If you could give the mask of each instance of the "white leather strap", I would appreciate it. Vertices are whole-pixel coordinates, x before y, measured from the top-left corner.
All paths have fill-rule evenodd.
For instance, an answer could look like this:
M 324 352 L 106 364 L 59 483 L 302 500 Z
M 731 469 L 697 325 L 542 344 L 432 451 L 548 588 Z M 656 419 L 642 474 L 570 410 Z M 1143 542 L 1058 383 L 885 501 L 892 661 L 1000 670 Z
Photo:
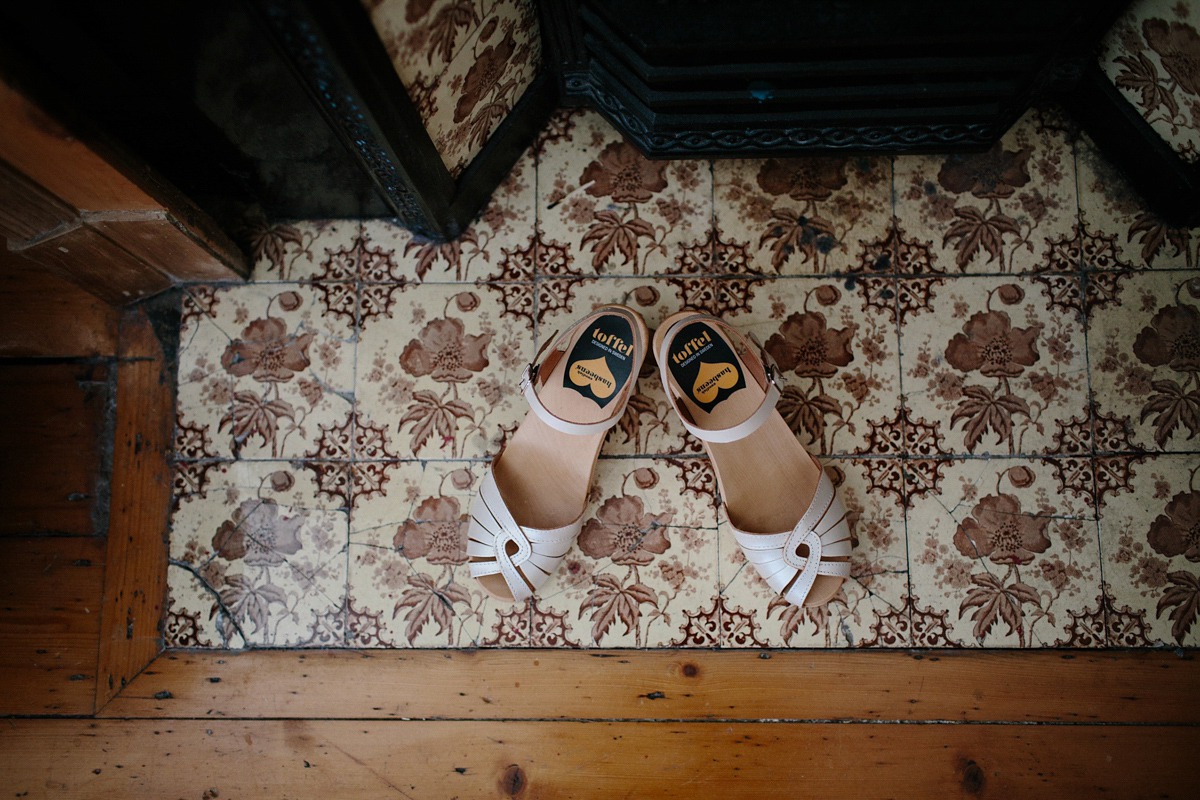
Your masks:
M 825 559 L 845 557 L 851 555 L 851 535 L 846 511 L 827 475 L 822 471 L 815 496 L 801 519 L 791 531 L 767 534 L 742 531 L 732 526 L 734 535 L 749 561 L 772 588 L 796 606 L 802 605 L 818 575 L 846 578 L 850 576 L 850 563 L 846 561 L 831 561 Z M 799 556 L 798 550 L 803 544 L 807 549 L 807 556 Z
M 774 410 L 776 404 L 780 396 L 779 388 L 773 383 L 769 383 L 764 399 L 756 411 L 743 422 L 725 429 L 706 429 L 697 427 L 680 418 L 686 429 L 698 438 L 704 441 L 719 443 L 725 443 L 737 441 L 748 436 L 764 424 Z
M 689 422 L 677 405 L 675 409 L 686 430 L 702 441 L 721 443 L 733 442 L 747 437 L 764 424 L 771 414 L 780 396 L 780 391 L 777 385 L 775 362 L 752 335 L 751 340 L 757 349 L 766 383 L 764 398 L 754 413 L 738 424 L 722 429 L 701 428 Z M 669 400 L 675 405 L 675 399 L 672 387 L 673 381 L 669 373 L 668 356 L 670 344 L 683 325 L 696 321 L 715 322 L 740 336 L 735 330 L 721 321 L 708 315 L 696 314 L 679 319 L 668 328 L 661 341 L 662 345 L 657 355 L 660 371 L 660 376 Z
M 523 372 L 519 384 L 530 407 L 540 419 L 552 428 L 566 434 L 583 436 L 602 432 L 610 428 L 618 422 L 625 410 L 624 403 L 620 404 L 616 413 L 605 419 L 594 423 L 575 423 L 554 415 L 540 400 L 534 387 L 536 373 L 533 365 L 528 365 Z
M 474 559 L 485 559 L 469 563 L 469 572 L 474 577 L 501 573 L 514 599 L 519 602 L 528 598 L 552 574 L 568 551 L 582 527 L 583 515 L 568 525 L 554 529 L 539 529 L 521 526 L 513 518 L 499 491 L 493 472 L 489 470 L 481 482 L 479 491 L 471 505 L 468 532 L 468 556 Z M 516 545 L 516 553 L 509 554 L 509 542 Z

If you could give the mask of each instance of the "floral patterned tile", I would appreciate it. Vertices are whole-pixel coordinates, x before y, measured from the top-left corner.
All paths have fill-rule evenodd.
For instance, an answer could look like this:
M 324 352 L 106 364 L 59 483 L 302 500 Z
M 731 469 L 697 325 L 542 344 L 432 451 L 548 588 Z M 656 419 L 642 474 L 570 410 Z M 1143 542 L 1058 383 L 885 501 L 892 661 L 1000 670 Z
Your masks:
M 363 5 L 368 10 L 373 24 L 390 57 L 398 75 L 407 88 L 419 95 L 419 87 L 433 85 L 445 71 L 454 57 L 483 23 L 485 0 L 477 0 L 465 4 L 456 0 L 430 0 L 416 3 L 403 0 L 364 0 Z
M 387 647 L 466 647 L 486 645 L 489 634 L 495 632 L 505 646 L 519 646 L 526 642 L 508 630 L 514 617 L 529 616 L 527 604 L 500 603 L 489 597 L 468 573 L 466 552 L 467 514 L 473 495 L 488 466 L 485 462 L 435 461 L 395 463 L 386 490 L 359 503 L 354 509 L 350 536 L 349 629 L 352 646 Z
M 346 253 L 354 253 L 354 245 L 362 227 L 358 220 L 317 220 L 268 222 L 264 217 L 253 217 L 246 220 L 243 233 L 249 244 L 253 261 L 252 280 L 259 283 L 275 281 L 353 281 L 359 277 L 359 259 L 347 258 Z
M 1193 439 L 1200 430 L 1200 272 L 1148 272 L 1117 275 L 1112 306 L 1094 309 L 1088 331 L 1093 394 L 1099 414 L 1109 416 L 1131 433 L 1116 446 L 1121 449 L 1195 450 Z
M 536 13 L 530 0 L 499 0 L 481 13 L 482 23 L 452 58 L 445 71 L 432 85 L 409 85 L 409 91 L 421 114 L 428 132 L 446 167 L 454 177 L 459 176 L 515 105 L 536 76 L 541 59 L 541 45 Z M 448 22 L 441 30 L 451 29 Z M 462 7 L 459 3 L 449 13 Z
M 1170 0 L 1139 0 L 1130 5 L 1123 17 L 1114 24 L 1105 38 L 1099 62 L 1107 75 L 1151 127 L 1188 163 L 1200 162 L 1200 97 L 1200 66 L 1196 63 L 1200 50 L 1200 11 L 1194 4 Z
M 905 417 L 913 425 L 933 425 L 926 454 L 1032 454 L 1054 451 L 1057 426 L 1085 413 L 1088 406 L 1088 380 L 1082 317 L 1071 305 L 1064 309 L 1041 277 L 968 277 L 900 280 L 914 289 L 925 284 L 929 312 L 906 318 L 901 324 Z M 1079 296 L 1078 279 L 1072 278 L 1074 295 Z
M 440 244 L 417 237 L 391 220 L 366 220 L 362 226 L 364 247 L 384 268 L 377 267 L 363 272 L 364 308 L 392 305 L 384 300 L 373 304 L 368 302 L 371 297 L 396 296 L 391 284 L 403 285 L 414 282 L 511 281 L 533 281 L 536 261 L 534 230 L 535 212 L 535 155 L 531 148 L 516 163 L 477 220 L 455 241 Z
M 221 428 L 230 426 L 235 377 L 221 365 L 221 357 L 233 340 L 215 321 L 215 312 L 225 293 L 221 288 L 203 285 L 193 285 L 185 288 L 182 303 L 176 397 L 176 439 L 174 451 L 181 458 L 207 460 L 219 457 L 222 450 L 217 443 L 222 437 Z
M 804 446 L 818 455 L 857 453 L 891 453 L 895 450 L 879 441 L 878 431 L 891 425 L 899 416 L 900 377 L 893 280 L 873 278 L 842 283 L 818 278 L 782 278 L 759 285 L 753 298 L 748 301 L 746 318 L 738 318 L 736 326 L 756 335 L 781 371 L 781 396 L 777 408 Z
M 226 646 L 344 646 L 346 579 L 347 514 L 336 502 L 323 502 L 309 474 L 284 461 L 242 461 L 223 464 L 215 470 L 208 493 L 185 499 L 172 517 L 170 540 L 171 572 L 170 605 L 173 622 L 184 635 Z
M 188 458 L 280 458 L 301 456 L 329 427 L 347 414 L 353 401 L 355 341 L 320 309 L 313 286 L 268 283 L 218 288 L 192 287 L 185 305 L 180 354 L 179 427 L 182 437 L 180 454 Z
M 1103 646 L 1104 639 L 1087 620 L 1101 597 L 1102 572 L 1094 511 L 1083 500 L 1058 492 L 1053 470 L 1043 461 L 1007 459 L 967 459 L 947 464 L 940 492 L 915 498 L 907 514 L 913 606 L 926 607 L 926 617 L 936 618 L 944 631 L 942 639 L 951 646 L 1010 647 Z
M 714 162 L 715 225 L 719 233 L 714 246 L 735 255 L 726 269 L 764 274 L 788 274 L 849 272 L 858 264 L 863 240 L 874 240 L 892 217 L 892 163 L 889 157 L 851 157 L 838 155 L 761 159 L 722 159 Z
M 402 295 L 390 317 L 375 320 L 363 329 L 358 349 L 358 381 L 355 389 L 357 424 L 373 431 L 368 453 L 360 450 L 355 457 L 382 460 L 401 458 L 476 458 L 494 454 L 528 411 L 517 387 L 521 372 L 534 354 L 531 317 L 533 286 L 518 284 L 480 286 L 445 284 L 416 285 Z
M 911 644 L 910 616 L 905 604 L 908 582 L 902 488 L 893 479 L 902 470 L 898 459 L 837 459 L 831 459 L 824 465 L 849 513 L 853 542 L 851 575 L 827 605 L 814 608 L 794 607 L 773 590 L 746 559 L 723 518 L 720 527 L 720 596 L 714 597 L 701 616 L 689 619 L 689 636 L 699 638 L 704 630 L 718 630 L 721 647 L 907 647 Z
M 1145 202 L 1130 186 L 1124 175 L 1107 161 L 1090 138 L 1083 136 L 1077 144 L 1080 218 L 1088 265 L 1102 269 L 1195 268 L 1200 265 L 1200 229 L 1172 228 L 1148 208 Z
M 908 155 L 895 158 L 896 216 L 907 235 L 930 243 L 928 270 L 943 273 L 1005 273 L 1072 270 L 1079 269 L 1079 257 L 1061 243 L 1073 241 L 1077 215 L 1075 165 L 1068 132 L 1069 124 L 1057 109 L 1030 110 L 987 153 L 943 156 Z
M 1104 565 L 1109 645 L 1127 647 L 1166 645 L 1200 646 L 1200 628 L 1196 624 L 1200 600 L 1200 491 L 1200 463 L 1194 454 L 1185 456 L 1153 456 L 1138 466 L 1127 492 L 1109 501 L 1099 522 Z
M 543 261 L 542 270 L 557 275 L 625 274 L 647 275 L 667 272 L 691 250 L 705 243 L 712 219 L 712 176 L 709 162 L 694 160 L 652 161 L 645 158 L 596 112 L 558 115 L 556 136 L 544 141 L 538 163 L 538 237 L 553 257 Z
M 176 646 L 540 647 L 1113 646 L 1194 645 L 1197 574 L 1189 549 L 1196 481 L 1193 340 L 1200 341 L 1200 272 L 1180 271 L 1197 263 L 1200 236 L 1159 226 L 1084 138 L 1076 149 L 1052 112 L 1033 112 L 987 156 L 897 158 L 892 210 L 890 160 L 869 159 L 648 162 L 591 111 L 559 111 L 464 238 L 445 246 L 421 242 L 388 221 L 249 224 L 258 284 L 187 287 L 181 330 L 167 641 Z M 484 470 L 527 412 L 515 382 L 539 343 L 597 305 L 614 301 L 638 308 L 652 328 L 681 307 L 706 310 L 756 334 L 784 369 L 782 411 L 804 445 L 836 456 L 828 465 L 854 518 L 853 578 L 824 610 L 802 612 L 784 603 L 749 569 L 728 532 L 703 447 L 682 432 L 648 359 L 631 410 L 603 447 L 581 537 L 561 569 L 530 604 L 495 603 L 468 578 L 462 546 L 465 513 Z M 467 52 L 491 12 L 486 2 L 473 5 L 480 24 L 453 23 L 454 51 Z M 1078 162 L 1079 220 L 1073 210 L 1074 162 Z M 422 26 L 453 7 L 434 2 Z M 957 272 L 1034 272 L 1005 278 Z M 973 212 L 987 224 L 967 232 Z M 1187 455 L 1149 455 L 1148 446 Z M 784 236 L 789 213 L 800 228 Z
M 629 458 L 603 458 L 599 461 L 580 536 L 561 568 L 539 591 L 537 607 L 541 614 L 562 615 L 570 643 L 579 646 L 622 647 L 662 647 L 680 645 L 680 626 L 716 594 L 716 517 L 710 494 L 687 489 L 686 478 L 672 463 L 657 459 Z

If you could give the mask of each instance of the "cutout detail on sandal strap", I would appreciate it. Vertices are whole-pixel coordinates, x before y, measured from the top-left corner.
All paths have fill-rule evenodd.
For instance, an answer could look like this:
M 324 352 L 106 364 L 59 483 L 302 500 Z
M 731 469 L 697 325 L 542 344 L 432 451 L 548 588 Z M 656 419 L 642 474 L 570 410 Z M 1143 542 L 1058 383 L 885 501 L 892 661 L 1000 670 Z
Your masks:
M 748 561 L 755 567 L 771 587 L 797 606 L 802 605 L 818 575 L 846 578 L 850 573 L 850 563 L 846 561 L 829 561 L 824 559 L 849 556 L 851 552 L 850 532 L 845 508 L 838 497 L 828 476 L 822 472 L 816 495 L 803 517 L 790 532 L 767 534 L 746 532 L 733 528 L 735 538 L 744 551 Z M 798 551 L 801 545 L 807 547 L 807 556 L 799 556 Z
M 488 471 L 482 480 L 477 500 L 471 507 L 468 531 L 468 557 L 495 560 L 473 561 L 468 565 L 472 577 L 502 573 L 515 599 L 518 603 L 528 598 L 554 570 L 569 550 L 582 525 L 582 517 L 561 528 L 545 530 L 520 526 L 513 518 L 499 491 L 492 472 Z M 511 542 L 516 545 L 517 552 L 509 555 L 507 546 Z M 521 571 L 525 566 L 536 568 L 537 572 Z

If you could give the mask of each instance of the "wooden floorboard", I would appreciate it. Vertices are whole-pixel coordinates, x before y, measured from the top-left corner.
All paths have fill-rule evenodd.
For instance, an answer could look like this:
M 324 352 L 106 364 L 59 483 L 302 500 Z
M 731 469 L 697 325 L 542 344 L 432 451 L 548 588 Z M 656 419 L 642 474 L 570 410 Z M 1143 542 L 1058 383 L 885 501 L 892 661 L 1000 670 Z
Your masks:
M 91 714 L 94 708 L 105 551 L 105 542 L 94 537 L 0 537 L 0 687 L 0 714 Z
M 174 390 L 161 346 L 145 313 L 134 308 L 122 316 L 117 385 L 117 411 L 113 448 L 111 494 L 102 625 L 99 641 L 99 675 L 95 707 L 101 708 L 153 659 L 161 647 L 161 628 L 166 596 L 167 540 L 172 478 L 169 456 L 174 428 Z
M 452 718 L 477 719 L 922 720 L 1041 722 L 1186 723 L 1200 721 L 1200 659 L 1167 652 L 953 652 L 701 651 L 294 651 L 172 652 L 162 655 L 100 713 L 114 717 Z
M 439 798 L 837 798 L 935 798 L 957 796 L 1004 798 L 1115 797 L 1194 798 L 1197 787 L 1193 761 L 1200 739 L 1199 727 L 1051 725 L 572 722 L 465 722 L 216 720 L 14 720 L 0 729 L 0 784 L 14 796 L 25 798 L 341 798 L 360 797 Z
M 108 429 L 110 363 L 6 363 L 0 360 L 0 418 L 6 421 L 0 428 L 0 475 L 0 535 L 45 534 L 91 535 L 97 532 L 96 513 L 106 511 L 107 489 L 101 477 L 105 441 L 111 434 Z

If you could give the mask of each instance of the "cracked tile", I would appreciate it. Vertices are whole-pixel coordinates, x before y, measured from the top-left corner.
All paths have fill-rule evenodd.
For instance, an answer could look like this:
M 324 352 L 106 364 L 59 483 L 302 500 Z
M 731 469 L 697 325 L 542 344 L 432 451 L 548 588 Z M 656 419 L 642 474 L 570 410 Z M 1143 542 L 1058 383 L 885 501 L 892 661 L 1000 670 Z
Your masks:
M 911 581 L 915 605 L 923 608 L 936 645 L 997 647 L 1104 646 L 1103 640 L 1076 636 L 1075 621 L 1096 604 L 1101 594 L 1101 570 L 1095 512 L 1083 499 L 1060 493 L 1052 470 L 1046 463 L 1027 459 L 963 459 L 946 464 L 939 492 L 915 498 L 907 513 Z M 914 645 L 925 645 L 919 636 Z
M 377 320 L 363 330 L 358 349 L 357 419 L 362 426 L 372 426 L 375 438 L 372 458 L 476 458 L 495 454 L 528 411 L 517 385 L 522 371 L 534 355 L 531 316 L 533 287 L 525 284 L 479 285 L 427 284 L 412 287 L 397 305 L 391 318 Z
M 910 623 L 905 605 L 908 583 L 902 489 L 893 478 L 901 469 L 898 459 L 860 459 L 834 458 L 824 463 L 850 516 L 852 536 L 851 575 L 827 605 L 811 609 L 795 607 L 775 592 L 748 562 L 724 519 L 720 523 L 719 544 L 720 596 L 713 598 L 703 616 L 689 622 L 693 632 L 713 627 L 720 631 L 719 644 L 723 647 L 857 647 L 862 646 L 909 647 L 911 640 Z
M 347 513 L 335 503 L 322 502 L 311 477 L 288 462 L 272 461 L 224 463 L 216 470 L 208 493 L 184 500 L 172 517 L 170 540 L 170 608 L 182 630 L 192 627 L 192 637 L 220 646 L 280 647 L 345 646 Z

